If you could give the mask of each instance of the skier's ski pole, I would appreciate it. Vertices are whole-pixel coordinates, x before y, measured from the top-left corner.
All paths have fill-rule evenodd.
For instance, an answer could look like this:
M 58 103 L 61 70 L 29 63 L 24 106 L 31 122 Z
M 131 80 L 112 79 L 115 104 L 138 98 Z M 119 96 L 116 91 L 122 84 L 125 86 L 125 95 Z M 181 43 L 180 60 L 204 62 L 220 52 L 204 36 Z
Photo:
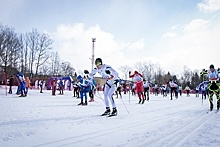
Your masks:
M 202 75 L 203 83 L 204 85 L 204 75 Z M 202 93 L 202 106 L 203 104 L 203 91 Z
M 130 83 L 129 85 L 129 104 L 130 102 Z
M 129 112 L 127 108 L 122 99 L 121 97 L 121 100 L 128 114 L 129 114 Z
M 99 96 L 98 97 L 95 93 L 94 95 L 103 101 L 104 104 L 104 100 L 100 94 L 99 91 L 95 85 L 91 82 L 90 84 L 92 84 L 94 88 L 94 90 L 96 90 Z M 85 72 L 85 71 L 84 70 L 84 72 Z
M 104 103 L 104 101 L 99 92 L 97 90 L 97 92 L 99 96 L 96 97 L 100 98 Z

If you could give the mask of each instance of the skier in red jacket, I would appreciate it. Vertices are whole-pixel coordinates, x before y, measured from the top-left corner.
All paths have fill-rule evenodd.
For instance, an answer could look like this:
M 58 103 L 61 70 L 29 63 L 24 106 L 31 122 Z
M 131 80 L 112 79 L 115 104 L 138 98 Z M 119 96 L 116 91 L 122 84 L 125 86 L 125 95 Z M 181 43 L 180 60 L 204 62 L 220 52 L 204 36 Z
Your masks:
M 139 100 L 139 104 L 142 103 L 143 104 L 145 100 L 143 92 L 144 92 L 143 83 L 143 78 L 142 74 L 141 74 L 136 71 L 135 70 L 134 74 L 131 75 L 131 71 L 129 71 L 129 78 L 133 78 L 135 82 L 136 88 L 135 86 L 135 90 L 138 96 Z

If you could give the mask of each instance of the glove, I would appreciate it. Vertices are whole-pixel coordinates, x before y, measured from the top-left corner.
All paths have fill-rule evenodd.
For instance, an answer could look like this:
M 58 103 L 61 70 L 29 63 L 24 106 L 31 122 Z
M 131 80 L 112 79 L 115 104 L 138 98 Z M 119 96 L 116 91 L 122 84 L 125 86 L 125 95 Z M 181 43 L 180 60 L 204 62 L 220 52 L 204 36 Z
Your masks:
M 88 70 L 84 70 L 84 74 L 89 74 L 89 71 Z
M 106 74 L 110 74 L 110 71 L 109 70 L 105 70 Z
M 117 84 L 119 81 L 117 78 L 114 82 L 114 84 Z

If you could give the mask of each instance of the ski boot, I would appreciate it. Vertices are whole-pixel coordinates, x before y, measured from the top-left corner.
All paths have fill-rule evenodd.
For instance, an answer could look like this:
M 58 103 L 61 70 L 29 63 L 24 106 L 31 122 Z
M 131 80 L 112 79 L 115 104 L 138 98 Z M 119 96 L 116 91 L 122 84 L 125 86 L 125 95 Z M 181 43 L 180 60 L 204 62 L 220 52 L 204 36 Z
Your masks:
M 140 104 L 142 100 L 141 99 L 140 97 L 139 99 L 139 104 Z
M 144 104 L 145 100 L 144 98 L 142 101 L 142 104 Z
M 83 105 L 83 101 L 82 101 L 77 105 Z
M 105 116 L 110 114 L 110 108 L 108 107 L 106 107 L 106 111 L 100 116 Z
M 117 116 L 117 109 L 115 108 L 113 108 L 113 110 L 111 114 L 110 113 L 109 117 L 113 116 Z
M 94 102 L 94 99 L 91 98 L 89 101 L 90 102 Z
M 81 104 L 84 106 L 88 105 L 87 101 L 84 102 L 86 103 Z

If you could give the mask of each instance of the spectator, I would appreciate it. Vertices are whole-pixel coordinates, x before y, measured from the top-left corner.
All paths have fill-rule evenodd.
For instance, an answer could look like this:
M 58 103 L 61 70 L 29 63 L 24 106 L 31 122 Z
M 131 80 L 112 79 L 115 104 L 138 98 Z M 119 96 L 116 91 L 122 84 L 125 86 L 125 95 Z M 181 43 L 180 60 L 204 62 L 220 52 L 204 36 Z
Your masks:
M 14 79 L 13 76 L 10 76 L 9 81 L 9 92 L 7 93 L 12 94 L 12 88 Z
M 25 78 L 26 84 L 26 89 L 25 94 L 27 97 L 28 90 L 31 86 L 30 85 L 30 81 L 29 77 L 27 77 Z

